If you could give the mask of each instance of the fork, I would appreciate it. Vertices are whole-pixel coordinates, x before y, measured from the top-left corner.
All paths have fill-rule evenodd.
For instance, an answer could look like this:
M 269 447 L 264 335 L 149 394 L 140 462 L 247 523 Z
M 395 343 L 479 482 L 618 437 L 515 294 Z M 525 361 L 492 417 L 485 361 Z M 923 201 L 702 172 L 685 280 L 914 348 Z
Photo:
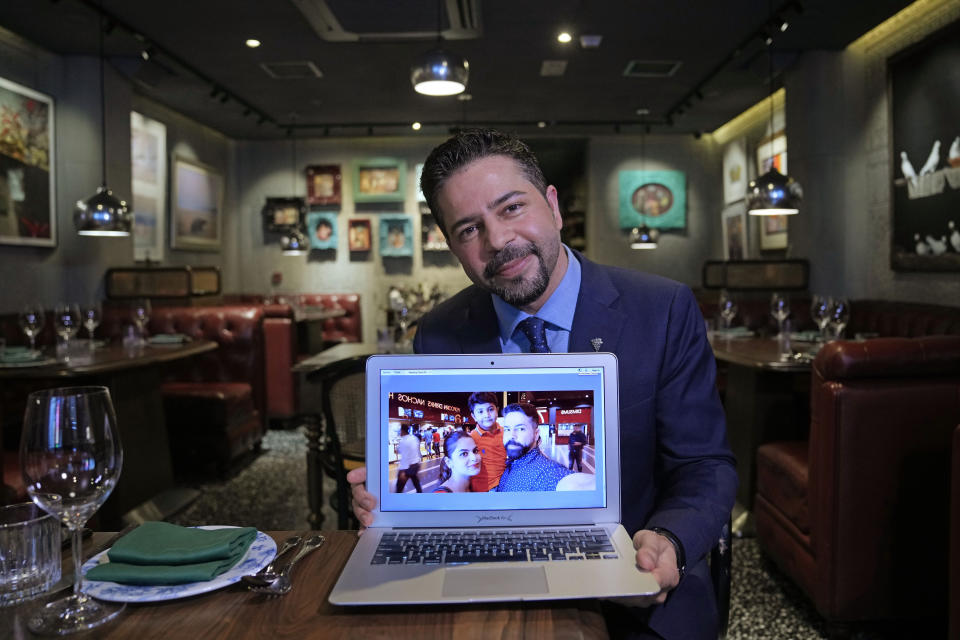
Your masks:
M 298 545 L 302 540 L 301 536 L 295 535 L 284 540 L 277 552 L 272 561 L 255 574 L 242 576 L 241 579 L 243 583 L 250 587 L 260 587 L 268 585 L 269 581 L 263 578 L 269 574 L 271 576 L 276 575 L 276 569 L 282 557 L 289 551 Z
M 291 590 L 292 584 L 289 575 L 293 566 L 306 555 L 324 544 L 325 540 L 324 536 L 318 534 L 307 538 L 292 560 L 275 573 L 268 572 L 258 576 L 267 584 L 259 585 L 254 585 L 249 581 L 245 581 L 252 591 L 273 596 L 285 594 Z

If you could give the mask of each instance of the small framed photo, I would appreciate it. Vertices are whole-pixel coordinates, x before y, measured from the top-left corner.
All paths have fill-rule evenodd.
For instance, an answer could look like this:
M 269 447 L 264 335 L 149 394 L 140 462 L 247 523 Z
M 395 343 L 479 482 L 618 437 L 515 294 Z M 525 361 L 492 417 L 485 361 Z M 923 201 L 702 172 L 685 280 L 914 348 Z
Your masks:
M 423 251 L 445 251 L 449 250 L 447 243 L 438 225 L 430 213 L 421 214 L 421 225 L 422 245 Z
M 759 217 L 760 231 L 760 248 L 763 250 L 771 250 L 786 249 L 788 242 L 788 216 L 784 215 L 774 215 L 772 216 L 763 216 Z
M 403 202 L 405 195 L 404 189 L 405 185 L 406 164 L 403 160 L 392 158 L 372 158 L 354 161 L 354 200 L 359 203 L 368 202 Z
M 342 178 L 340 165 L 317 165 L 306 167 L 307 189 L 307 204 L 313 206 L 337 206 L 341 204 L 341 186 Z
M 283 197 L 281 198 L 268 198 L 262 210 L 265 227 L 272 232 L 282 233 L 298 227 L 303 223 L 305 211 L 304 198 Z
M 171 212 L 172 216 L 171 237 L 171 246 L 175 249 L 220 251 L 224 189 L 224 175 L 212 167 L 183 157 L 174 157 L 171 189 L 172 195 Z
M 405 257 L 413 255 L 412 219 L 408 216 L 380 217 L 379 233 L 380 247 L 380 255 L 386 257 Z
M 311 248 L 320 250 L 329 249 L 336 249 L 338 240 L 337 233 L 337 214 L 329 212 L 309 212 L 306 217 L 307 232 L 310 240 Z
M 747 228 L 745 205 L 739 204 L 727 208 L 722 213 L 723 240 L 724 260 L 743 260 L 748 257 L 746 228 Z
M 369 219 L 354 219 L 348 221 L 348 246 L 350 251 L 355 252 L 362 252 L 371 250 L 371 240 L 372 236 L 371 227 L 371 223 Z

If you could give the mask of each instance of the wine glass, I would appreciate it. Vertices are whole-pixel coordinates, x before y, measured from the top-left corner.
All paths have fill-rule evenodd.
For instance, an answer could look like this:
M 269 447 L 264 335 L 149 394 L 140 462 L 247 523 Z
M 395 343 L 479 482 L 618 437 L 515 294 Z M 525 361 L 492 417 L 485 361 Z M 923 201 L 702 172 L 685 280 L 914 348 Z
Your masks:
M 81 318 L 79 310 L 76 304 L 68 303 L 61 303 L 56 305 L 54 312 L 54 323 L 57 334 L 64 342 L 64 347 L 65 359 L 69 361 L 69 351 L 70 339 L 78 332 L 81 325 Z
M 110 620 L 122 610 L 124 605 L 95 601 L 82 591 L 82 563 L 81 534 L 83 526 L 110 495 L 120 475 L 123 456 L 111 398 L 107 387 L 72 387 L 35 391 L 28 396 L 20 445 L 20 466 L 27 490 L 34 503 L 60 520 L 72 532 L 72 550 L 75 574 L 72 595 L 48 604 L 31 615 L 28 625 L 33 632 L 49 635 L 62 635 L 95 627 Z
M 830 321 L 830 311 L 832 303 L 832 299 L 826 296 L 818 295 L 813 295 L 811 302 L 811 317 L 819 329 L 821 341 L 826 342 L 826 328 Z
M 45 318 L 42 306 L 38 304 L 28 304 L 22 310 L 19 315 L 19 323 L 23 331 L 29 340 L 31 351 L 35 351 L 35 339 L 42 329 L 45 322 Z
M 83 325 L 88 332 L 90 349 L 94 350 L 94 332 L 101 322 L 102 316 L 101 306 L 99 302 L 92 302 L 83 306 L 80 311 Z
M 725 330 L 729 330 L 732 322 L 736 316 L 738 309 L 737 305 L 727 290 L 723 289 L 721 292 L 718 305 L 719 309 L 719 313 L 723 321 L 724 327 Z
M 783 337 L 784 331 L 784 321 L 790 316 L 789 299 L 786 295 L 775 292 L 771 295 L 770 309 L 771 313 L 776 320 L 778 325 L 778 335 Z
M 138 336 L 140 344 L 145 343 L 145 328 L 150 318 L 151 307 L 149 299 L 143 298 L 135 300 L 132 305 L 132 319 L 138 330 Z
M 837 298 L 833 298 L 830 310 L 830 316 L 829 323 L 834 333 L 834 337 L 838 339 L 842 338 L 843 332 L 849 321 L 850 314 L 849 301 L 844 298 L 841 297 Z

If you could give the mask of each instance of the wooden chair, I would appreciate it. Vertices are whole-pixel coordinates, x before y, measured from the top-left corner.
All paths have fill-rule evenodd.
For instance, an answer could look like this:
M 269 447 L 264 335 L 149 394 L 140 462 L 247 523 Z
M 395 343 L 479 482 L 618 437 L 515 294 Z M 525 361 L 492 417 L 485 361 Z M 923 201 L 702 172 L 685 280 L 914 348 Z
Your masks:
M 310 469 L 322 469 L 323 474 L 336 481 L 336 490 L 330 499 L 331 506 L 338 514 L 338 529 L 358 528 L 358 523 L 352 513 L 350 486 L 345 477 L 348 471 L 365 465 L 365 365 L 367 356 L 358 356 L 333 363 L 307 375 L 308 382 L 320 385 L 322 415 L 307 417 L 314 423 L 311 428 L 319 428 L 318 446 L 311 448 L 308 453 L 313 459 Z M 308 478 L 311 505 L 322 504 L 322 475 L 315 473 L 313 477 Z

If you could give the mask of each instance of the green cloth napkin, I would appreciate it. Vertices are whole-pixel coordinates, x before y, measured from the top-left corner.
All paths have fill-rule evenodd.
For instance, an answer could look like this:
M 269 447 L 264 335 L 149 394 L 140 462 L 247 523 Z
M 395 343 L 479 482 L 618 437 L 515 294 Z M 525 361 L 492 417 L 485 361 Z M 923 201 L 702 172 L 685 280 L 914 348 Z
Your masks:
M 149 342 L 152 344 L 180 344 L 188 341 L 190 339 L 185 334 L 179 333 L 172 334 L 157 334 L 149 338 Z
M 717 329 L 715 333 L 723 335 L 746 336 L 754 334 L 748 327 L 742 326 L 738 326 L 727 329 Z
M 256 528 L 249 527 L 208 530 L 182 527 L 164 522 L 146 522 L 130 533 L 119 539 L 107 553 L 109 561 L 98 565 L 87 572 L 86 579 L 141 585 L 178 584 L 210 580 L 230 569 L 245 555 L 256 536 Z
M 32 351 L 25 348 L 11 347 L 7 347 L 3 352 L 2 358 L 0 358 L 0 361 L 7 362 L 26 362 L 35 360 L 41 358 L 41 353 L 38 351 Z
M 800 341 L 817 341 L 820 337 L 820 332 L 815 330 L 807 330 L 809 331 L 791 332 L 789 335 L 790 339 Z

